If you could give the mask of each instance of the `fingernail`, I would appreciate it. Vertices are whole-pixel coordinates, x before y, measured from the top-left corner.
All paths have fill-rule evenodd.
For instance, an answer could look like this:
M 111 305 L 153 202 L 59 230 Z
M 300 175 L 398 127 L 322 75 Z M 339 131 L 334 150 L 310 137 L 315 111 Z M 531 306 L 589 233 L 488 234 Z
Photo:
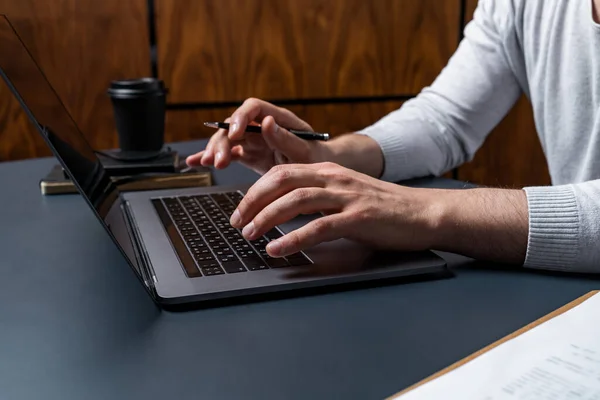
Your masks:
M 237 229 L 241 221 L 241 217 L 240 212 L 236 209 L 232 215 L 230 219 L 230 224 Z
M 229 134 L 233 134 L 234 133 L 238 130 L 239 124 L 237 123 L 233 123 L 230 125 Z
M 276 241 L 272 241 L 267 245 L 267 249 L 272 255 L 277 256 L 281 254 L 282 252 L 282 246 L 280 240 L 274 240 Z
M 242 233 L 243 236 L 248 239 L 249 238 L 251 238 L 253 234 L 255 229 L 253 220 L 252 222 L 251 222 L 243 228 Z
M 221 160 L 223 156 L 221 152 L 217 152 L 215 156 L 215 165 L 219 163 L 220 163 Z

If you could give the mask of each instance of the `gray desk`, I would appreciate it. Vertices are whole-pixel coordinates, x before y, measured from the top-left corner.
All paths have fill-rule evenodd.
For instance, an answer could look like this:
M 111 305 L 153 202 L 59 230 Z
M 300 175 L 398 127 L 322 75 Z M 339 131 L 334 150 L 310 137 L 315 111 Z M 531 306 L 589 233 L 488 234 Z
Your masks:
M 320 399 L 381 399 L 402 389 L 600 285 L 596 279 L 522 271 L 476 264 L 460 257 L 445 255 L 455 273 L 455 278 L 178 313 L 157 310 L 79 195 L 41 197 L 37 183 L 55 161 L 51 159 L 0 164 L 0 399 L 8 399 Z M 218 184 L 253 180 L 257 176 L 238 166 L 215 173 Z M 423 185 L 449 186 L 450 181 L 421 181 Z M 201 148 L 199 143 L 177 147 L 187 152 Z

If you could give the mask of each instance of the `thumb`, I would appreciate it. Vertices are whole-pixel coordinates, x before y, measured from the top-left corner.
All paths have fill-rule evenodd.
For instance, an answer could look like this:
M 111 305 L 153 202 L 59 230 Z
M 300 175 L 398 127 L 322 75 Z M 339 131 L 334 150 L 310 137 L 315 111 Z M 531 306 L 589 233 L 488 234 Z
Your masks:
M 279 127 L 272 116 L 269 116 L 264 118 L 261 125 L 263 138 L 271 150 L 278 151 L 287 157 L 292 162 L 306 162 L 307 152 L 309 151 L 308 144 L 305 140 L 299 138 L 282 127 Z

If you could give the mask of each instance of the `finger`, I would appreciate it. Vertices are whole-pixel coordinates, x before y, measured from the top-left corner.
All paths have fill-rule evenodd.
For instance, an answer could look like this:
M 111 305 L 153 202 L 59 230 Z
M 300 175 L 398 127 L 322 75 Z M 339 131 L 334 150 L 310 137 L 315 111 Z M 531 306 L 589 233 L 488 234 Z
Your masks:
M 200 166 L 202 157 L 204 156 L 205 150 L 204 150 L 192 155 L 191 155 L 186 158 L 186 164 L 191 167 L 193 167 Z
M 214 143 L 213 151 L 215 152 L 214 163 L 215 168 L 220 169 L 226 168 L 230 164 L 231 156 L 230 152 L 233 145 L 228 137 L 227 131 L 223 130 L 222 133 L 219 133 Z
M 227 130 L 220 129 L 212 136 L 201 160 L 201 164 L 206 166 L 209 165 L 213 165 L 218 168 L 225 168 L 229 163 L 231 144 L 227 136 Z
M 333 196 L 331 192 L 321 188 L 303 188 L 293 190 L 267 206 L 255 216 L 253 220 L 244 227 L 242 233 L 247 240 L 254 240 L 261 236 L 274 227 L 288 221 L 301 214 L 311 214 L 322 211 L 337 211 L 341 209 L 341 201 Z
M 348 218 L 343 213 L 339 213 L 319 218 L 312 221 L 298 229 L 291 232 L 276 240 L 269 242 L 266 248 L 268 254 L 274 257 L 280 257 L 288 255 L 304 250 L 322 243 L 332 241 L 341 238 L 346 237 L 349 225 Z
M 244 157 L 245 153 L 244 149 L 242 145 L 237 145 L 231 148 L 231 156 L 232 160 L 235 160 L 240 159 Z
M 233 147 L 231 149 L 231 160 L 242 158 L 249 158 L 258 159 L 264 156 L 264 141 L 262 146 L 255 144 L 250 140 L 245 140 L 241 141 L 237 141 L 233 143 Z
M 213 140 L 214 134 L 209 141 L 203 153 L 203 155 L 200 161 L 202 165 L 206 166 L 207 165 L 212 164 L 214 160 L 214 154 L 212 149 L 214 142 Z
M 269 115 L 274 117 L 279 123 L 288 128 L 302 130 L 313 130 L 308 124 L 300 119 L 290 111 L 276 106 L 272 104 L 262 100 L 254 98 L 249 98 L 231 115 L 231 122 L 229 130 L 229 137 L 232 139 L 239 139 L 244 136 L 245 127 L 254 121 L 260 121 Z
M 200 161 L 201 165 L 206 166 L 213 165 L 215 161 L 215 157 L 216 153 L 215 149 L 216 145 L 220 138 L 227 135 L 227 131 L 223 129 L 218 129 L 211 137 L 205 149 L 204 154 Z M 230 121 L 228 117 L 225 121 L 226 122 Z M 221 155 L 219 158 L 223 157 Z
M 262 121 L 262 135 L 264 140 L 271 149 L 282 154 L 290 160 L 294 162 L 303 162 L 309 159 L 310 148 L 308 142 L 294 135 L 287 130 L 278 126 L 273 117 L 269 116 Z
M 230 222 L 232 226 L 240 229 L 253 219 L 256 214 L 269 204 L 278 198 L 295 189 L 305 187 L 323 187 L 324 183 L 321 177 L 317 175 L 316 171 L 308 165 L 299 164 L 295 165 L 290 164 L 285 166 L 276 166 L 260 178 L 248 191 L 232 215 Z

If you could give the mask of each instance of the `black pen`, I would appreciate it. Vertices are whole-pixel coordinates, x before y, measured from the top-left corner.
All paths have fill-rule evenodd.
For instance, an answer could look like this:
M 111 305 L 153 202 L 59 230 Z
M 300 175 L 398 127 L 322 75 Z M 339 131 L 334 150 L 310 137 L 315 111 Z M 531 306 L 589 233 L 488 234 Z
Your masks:
M 305 131 L 299 131 L 286 128 L 289 132 L 302 139 L 307 140 L 316 140 L 325 141 L 329 140 L 330 136 L 328 133 L 320 133 Z M 205 122 L 204 125 L 208 127 L 229 130 L 229 123 L 219 122 Z M 245 130 L 247 132 L 261 133 L 261 127 L 254 125 L 248 125 Z

